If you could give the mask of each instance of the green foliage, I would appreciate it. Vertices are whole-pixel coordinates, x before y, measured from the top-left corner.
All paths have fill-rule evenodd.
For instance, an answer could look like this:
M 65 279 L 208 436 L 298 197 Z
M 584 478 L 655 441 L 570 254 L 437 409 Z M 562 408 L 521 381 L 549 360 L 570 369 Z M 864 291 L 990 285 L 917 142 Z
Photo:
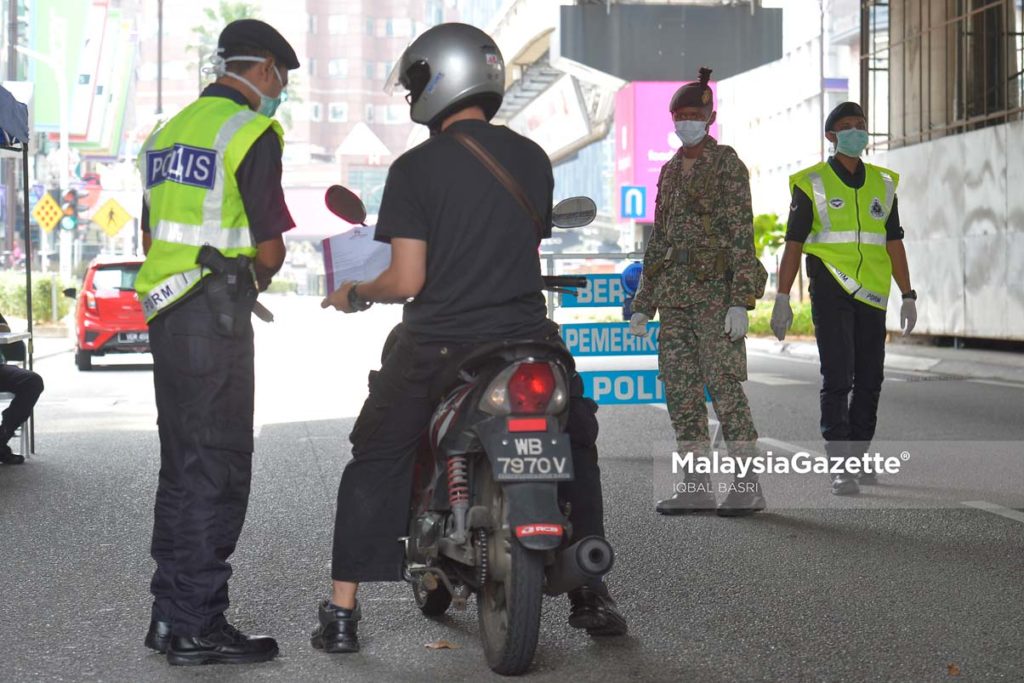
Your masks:
M 242 1 L 233 3 L 229 0 L 220 0 L 218 7 L 214 9 L 207 7 L 204 12 L 207 21 L 203 24 L 191 28 L 194 39 L 193 44 L 188 46 L 187 51 L 195 53 L 198 61 L 189 63 L 189 68 L 198 69 L 207 65 L 210 56 L 215 52 L 220 33 L 227 24 L 238 19 L 253 18 L 258 18 L 259 6 Z
M 771 316 L 775 301 L 759 301 L 755 310 L 749 313 L 749 326 L 748 335 L 753 336 L 775 337 L 770 327 Z M 791 304 L 794 315 L 794 322 L 787 336 L 814 336 L 814 329 L 811 317 L 811 307 L 809 302 L 799 302 L 794 300 Z
M 785 228 L 776 214 L 760 214 L 754 218 L 754 239 L 756 254 L 760 257 L 766 249 L 773 253 L 784 244 Z
M 271 294 L 290 294 L 297 293 L 298 289 L 298 283 L 293 281 L 275 279 L 271 281 L 266 293 Z
M 25 318 L 26 312 L 25 278 L 23 273 L 13 272 L 0 273 L 0 312 L 7 318 Z M 33 278 L 32 288 L 33 294 L 32 306 L 34 323 L 57 322 L 52 319 L 51 276 L 43 274 Z M 64 288 L 76 286 L 76 284 L 63 282 L 58 278 L 56 282 L 57 290 L 57 320 L 62 319 L 70 310 L 72 302 L 62 294 Z

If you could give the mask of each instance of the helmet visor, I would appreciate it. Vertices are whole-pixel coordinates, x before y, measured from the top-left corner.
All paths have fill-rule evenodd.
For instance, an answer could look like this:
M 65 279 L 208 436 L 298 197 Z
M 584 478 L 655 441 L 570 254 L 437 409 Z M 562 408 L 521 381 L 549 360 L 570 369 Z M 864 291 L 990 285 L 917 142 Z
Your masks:
M 403 59 L 400 58 L 395 64 L 384 86 L 384 92 L 389 95 L 393 95 L 397 92 L 404 91 L 408 89 L 402 82 L 402 69 Z

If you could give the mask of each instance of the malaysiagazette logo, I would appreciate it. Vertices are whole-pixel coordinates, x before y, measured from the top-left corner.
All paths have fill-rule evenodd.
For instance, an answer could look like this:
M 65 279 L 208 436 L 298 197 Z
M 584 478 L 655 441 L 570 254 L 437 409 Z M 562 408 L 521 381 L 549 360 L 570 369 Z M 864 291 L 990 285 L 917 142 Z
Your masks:
M 799 452 L 789 455 L 777 455 L 768 450 L 765 454 L 744 458 L 724 457 L 716 450 L 709 456 L 697 456 L 691 451 L 681 456 L 678 452 L 672 452 L 672 474 L 733 475 L 743 479 L 750 475 L 777 474 L 848 474 L 859 475 L 863 474 L 892 475 L 899 474 L 904 462 L 909 460 L 909 453 L 905 452 L 898 456 L 883 457 L 880 453 L 865 453 L 859 456 L 843 457 L 828 456 L 806 452 Z

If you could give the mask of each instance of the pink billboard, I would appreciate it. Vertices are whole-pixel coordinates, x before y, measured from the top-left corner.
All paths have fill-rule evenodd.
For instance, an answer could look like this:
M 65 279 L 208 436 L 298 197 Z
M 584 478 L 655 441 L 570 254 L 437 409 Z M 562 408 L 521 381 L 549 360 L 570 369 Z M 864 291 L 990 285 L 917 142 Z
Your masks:
M 683 82 L 633 82 L 618 92 L 616 99 L 615 118 L 616 140 L 616 197 L 619 207 L 619 218 L 625 220 L 633 219 L 643 222 L 653 222 L 658 177 L 662 166 L 671 159 L 680 146 L 668 108 L 671 97 Z M 711 136 L 718 138 L 717 122 L 711 128 Z M 716 84 L 711 81 L 710 86 L 717 102 Z

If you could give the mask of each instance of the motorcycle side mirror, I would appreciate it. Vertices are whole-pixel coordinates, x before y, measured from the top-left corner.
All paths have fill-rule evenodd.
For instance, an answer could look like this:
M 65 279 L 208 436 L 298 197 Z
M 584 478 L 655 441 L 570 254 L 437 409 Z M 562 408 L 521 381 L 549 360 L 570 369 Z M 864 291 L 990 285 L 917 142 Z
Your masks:
M 585 196 L 578 196 L 563 200 L 556 205 L 552 212 L 552 225 L 562 229 L 570 229 L 582 227 L 588 225 L 594 221 L 597 215 L 596 203 L 590 198 Z
M 349 223 L 356 225 L 364 225 L 367 215 L 365 206 L 359 197 L 350 190 L 340 185 L 333 185 L 325 192 L 325 204 L 332 213 Z
M 73 300 L 77 298 L 77 288 L 68 288 L 63 290 L 63 295 L 68 298 Z

